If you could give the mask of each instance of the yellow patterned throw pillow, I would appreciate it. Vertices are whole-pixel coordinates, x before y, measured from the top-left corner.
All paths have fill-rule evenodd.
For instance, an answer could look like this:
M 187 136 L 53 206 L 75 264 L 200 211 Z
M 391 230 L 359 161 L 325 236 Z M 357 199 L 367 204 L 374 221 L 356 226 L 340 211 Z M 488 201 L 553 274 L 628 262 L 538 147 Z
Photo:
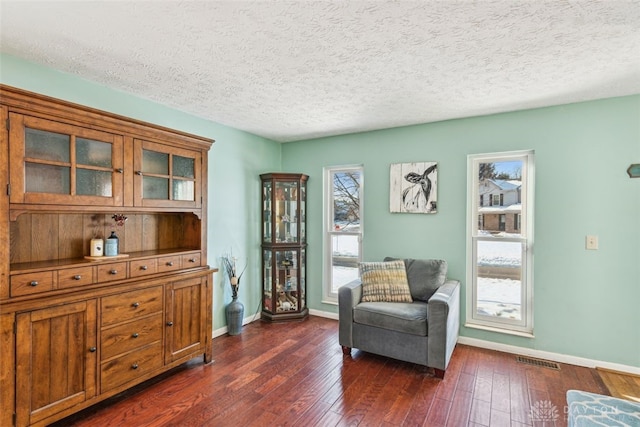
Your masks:
M 362 294 L 362 302 L 412 302 L 404 261 L 398 260 L 387 262 L 363 262 L 359 264 L 360 275 L 363 287 Z

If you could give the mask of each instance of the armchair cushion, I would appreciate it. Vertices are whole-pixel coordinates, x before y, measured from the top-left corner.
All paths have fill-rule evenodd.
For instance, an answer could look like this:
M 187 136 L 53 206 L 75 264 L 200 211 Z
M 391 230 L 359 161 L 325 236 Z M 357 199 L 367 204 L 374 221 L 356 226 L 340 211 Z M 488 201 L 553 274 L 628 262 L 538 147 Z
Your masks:
M 426 337 L 428 332 L 427 319 L 427 303 L 418 301 L 411 303 L 396 303 L 392 304 L 381 302 L 364 302 L 357 305 L 353 310 L 353 318 L 356 323 L 382 328 L 398 332 L 406 333 Z
M 360 262 L 359 267 L 362 284 L 362 302 L 412 302 L 404 261 L 398 260 L 387 262 Z
M 411 295 L 413 300 L 418 300 L 427 302 L 436 291 L 440 287 L 445 283 L 448 267 L 447 262 L 443 260 L 429 259 L 425 260 L 409 259 L 405 259 L 404 262 Z M 388 257 L 383 260 L 390 261 L 397 259 Z

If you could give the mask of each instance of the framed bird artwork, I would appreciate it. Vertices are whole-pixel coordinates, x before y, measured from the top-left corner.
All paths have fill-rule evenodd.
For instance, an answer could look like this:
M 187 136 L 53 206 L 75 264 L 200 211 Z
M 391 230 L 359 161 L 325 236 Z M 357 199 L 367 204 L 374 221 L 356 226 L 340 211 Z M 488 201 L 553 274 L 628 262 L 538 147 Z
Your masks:
M 391 164 L 390 171 L 390 212 L 395 213 L 437 213 L 437 162 L 415 162 L 413 163 L 403 163 Z

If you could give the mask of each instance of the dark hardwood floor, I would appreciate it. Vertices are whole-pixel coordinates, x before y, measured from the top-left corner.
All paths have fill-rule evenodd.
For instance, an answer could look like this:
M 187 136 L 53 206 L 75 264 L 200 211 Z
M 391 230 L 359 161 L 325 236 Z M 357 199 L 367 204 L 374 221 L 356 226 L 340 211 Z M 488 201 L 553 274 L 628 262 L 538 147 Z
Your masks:
M 434 378 L 429 371 L 418 366 L 353 350 L 352 357 L 343 356 L 337 340 L 337 321 L 316 317 L 300 322 L 269 324 L 258 321 L 245 326 L 241 336 L 221 336 L 214 340 L 214 363 L 207 365 L 191 362 L 143 385 L 55 424 L 59 426 L 391 426 L 566 426 L 565 392 L 573 388 L 605 394 L 607 390 L 594 369 L 562 364 L 560 371 L 516 362 L 515 355 L 461 345 L 457 346 L 443 381 Z

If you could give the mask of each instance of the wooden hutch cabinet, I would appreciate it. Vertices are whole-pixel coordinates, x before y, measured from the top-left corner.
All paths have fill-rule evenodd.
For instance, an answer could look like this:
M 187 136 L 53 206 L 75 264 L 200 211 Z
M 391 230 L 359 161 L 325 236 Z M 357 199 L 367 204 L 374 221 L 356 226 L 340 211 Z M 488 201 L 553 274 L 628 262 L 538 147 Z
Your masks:
M 153 377 L 197 356 L 210 363 L 212 355 L 212 291 L 214 270 L 206 266 L 207 192 L 207 153 L 214 141 L 5 86 L 0 84 L 0 115 L 7 124 L 0 129 L 0 188 L 6 188 L 0 196 L 0 426 L 47 425 Z M 119 237 L 119 255 L 88 258 L 92 239 L 106 239 L 113 230 Z M 124 224 L 115 222 L 114 215 L 126 216 Z
M 263 279 L 262 320 L 279 321 L 305 318 L 308 314 L 308 308 L 306 304 L 306 183 L 309 176 L 302 174 L 276 173 L 260 174 L 262 185 L 262 261 Z

